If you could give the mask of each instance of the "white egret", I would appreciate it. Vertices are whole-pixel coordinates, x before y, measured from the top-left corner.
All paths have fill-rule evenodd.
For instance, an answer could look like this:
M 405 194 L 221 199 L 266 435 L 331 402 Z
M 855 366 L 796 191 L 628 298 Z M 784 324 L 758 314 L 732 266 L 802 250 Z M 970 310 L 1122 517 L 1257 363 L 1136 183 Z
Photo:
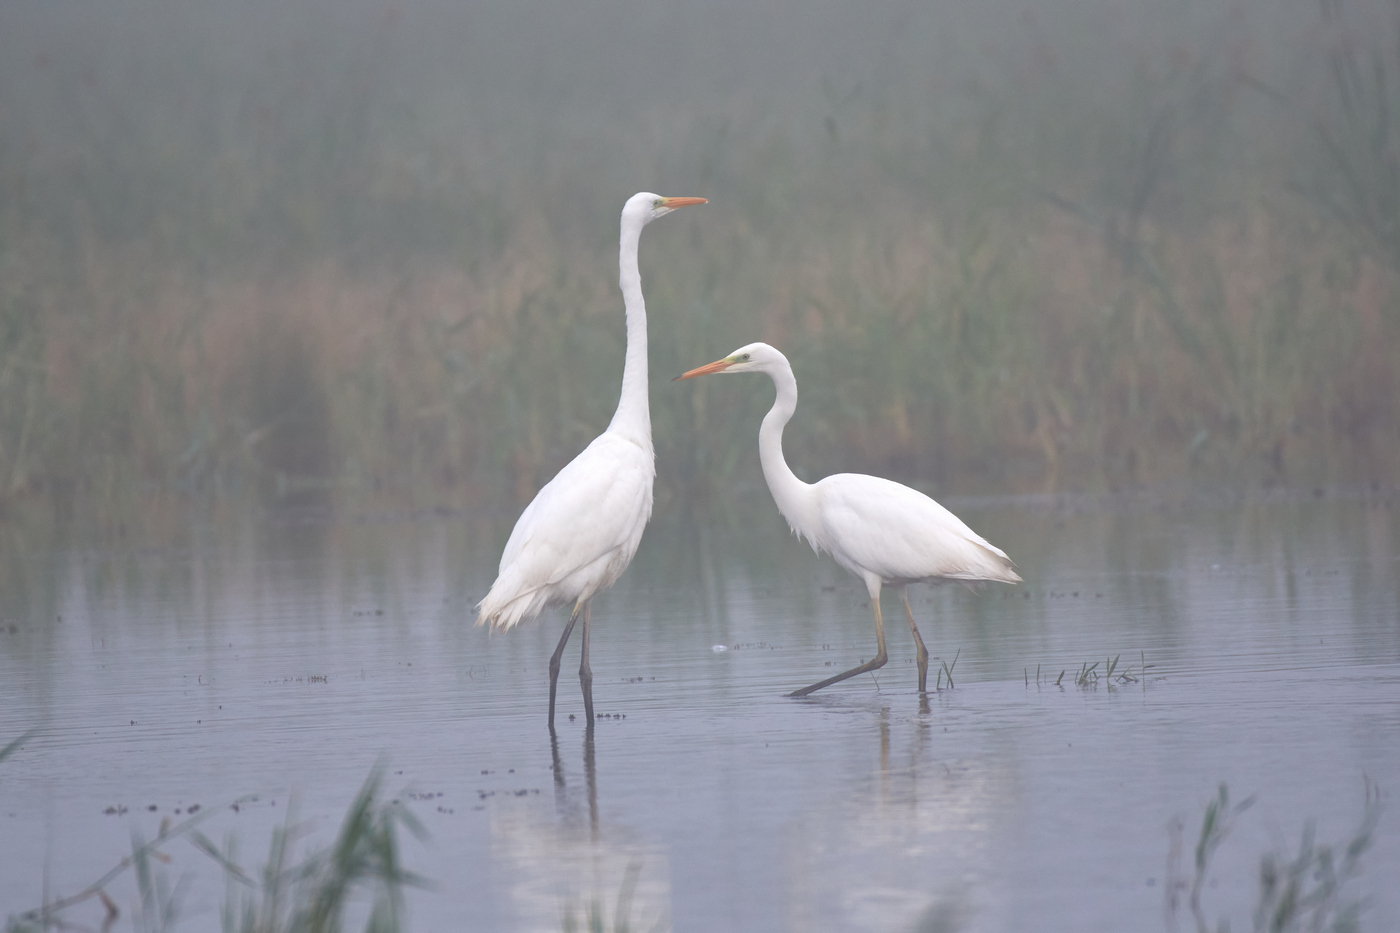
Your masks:
M 760 428 L 760 459 L 767 484 L 779 510 L 795 534 L 806 538 L 815 550 L 829 552 L 839 564 L 865 583 L 873 606 L 878 654 L 870 661 L 788 695 L 797 698 L 856 675 L 882 667 L 887 661 L 880 602 L 882 583 L 897 587 L 917 649 L 920 693 L 925 692 L 929 656 L 914 619 L 905 587 L 912 582 L 996 581 L 1015 584 L 1021 580 L 1005 553 L 982 538 L 943 506 L 918 491 L 886 479 L 862 474 L 835 474 L 810 485 L 802 481 L 788 467 L 782 449 L 782 431 L 794 412 L 798 395 L 795 377 L 786 356 L 766 343 L 754 343 L 738 349 L 725 358 L 686 372 L 677 380 L 718 373 L 763 372 L 773 379 L 777 397 Z
M 706 198 L 661 196 L 644 192 L 629 198 L 621 214 L 619 281 L 625 305 L 627 342 L 620 400 L 609 427 L 542 488 L 520 516 L 504 549 L 497 579 L 478 605 L 477 625 L 489 624 L 493 631 L 505 631 L 534 618 L 548 607 L 572 602 L 573 609 L 550 661 L 549 727 L 553 731 L 557 680 L 563 651 L 579 616 L 583 619 L 580 678 L 589 728 L 594 720 L 589 653 L 591 600 L 598 592 L 612 585 L 631 562 L 652 509 L 654 464 L 648 394 L 647 324 L 638 263 L 638 240 L 644 225 L 681 207 L 706 203 Z

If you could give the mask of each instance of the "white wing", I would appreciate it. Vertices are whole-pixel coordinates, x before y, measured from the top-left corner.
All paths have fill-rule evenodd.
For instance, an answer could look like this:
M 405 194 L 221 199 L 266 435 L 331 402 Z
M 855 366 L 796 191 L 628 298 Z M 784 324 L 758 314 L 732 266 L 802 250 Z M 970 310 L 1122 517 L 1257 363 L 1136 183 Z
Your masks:
M 1020 581 L 1004 552 L 990 544 L 939 503 L 918 491 L 886 479 L 860 474 L 835 474 L 815 483 L 824 540 L 817 542 L 844 567 L 859 576 L 870 571 L 888 582 L 934 579 Z
M 609 432 L 600 435 L 542 489 L 519 518 L 503 552 L 498 578 L 479 606 L 478 624 L 491 623 L 494 628 L 506 629 L 534 617 L 547 606 L 584 599 L 613 583 L 632 559 L 651 511 L 654 464 L 652 452 Z

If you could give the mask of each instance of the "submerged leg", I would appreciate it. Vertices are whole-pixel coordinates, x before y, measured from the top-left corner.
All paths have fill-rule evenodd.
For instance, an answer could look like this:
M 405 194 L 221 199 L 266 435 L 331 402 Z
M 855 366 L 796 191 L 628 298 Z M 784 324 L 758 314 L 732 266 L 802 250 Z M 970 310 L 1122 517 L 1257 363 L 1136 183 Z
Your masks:
M 591 693 L 592 677 L 589 659 L 591 612 L 591 599 L 583 604 L 582 656 L 579 672 L 585 706 L 585 710 L 587 722 L 587 729 L 590 733 L 594 722 L 594 714 L 593 701 Z
M 789 697 L 802 697 L 833 684 L 857 675 L 880 668 L 886 663 L 887 658 L 878 592 L 872 596 L 872 601 L 877 639 L 877 655 L 872 660 L 847 671 L 788 694 Z
M 549 729 L 553 732 L 556 700 L 557 680 L 561 665 L 561 658 L 568 640 L 579 614 L 579 606 L 575 606 L 556 648 L 549 662 L 550 680 L 549 701 Z
M 919 676 L 919 693 L 925 693 L 929 655 L 915 622 L 907 594 L 907 587 L 900 586 L 900 591 L 907 620 L 917 646 L 917 660 Z

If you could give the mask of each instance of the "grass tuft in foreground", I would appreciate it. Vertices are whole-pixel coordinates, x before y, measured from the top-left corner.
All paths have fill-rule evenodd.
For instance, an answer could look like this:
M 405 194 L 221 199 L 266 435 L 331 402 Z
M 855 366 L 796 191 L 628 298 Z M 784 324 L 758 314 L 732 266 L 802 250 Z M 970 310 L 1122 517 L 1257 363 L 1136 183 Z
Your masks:
M 1280 850 L 1265 853 L 1260 860 L 1258 901 L 1253 916 L 1253 933 L 1356 933 L 1365 902 L 1348 895 L 1344 888 L 1361 873 L 1361 857 L 1371 845 L 1382 808 L 1379 786 L 1365 778 L 1362 816 L 1348 841 L 1340 845 L 1317 844 L 1313 821 L 1305 823 L 1296 856 Z M 1172 822 L 1165 910 L 1168 929 L 1179 930 L 1178 918 L 1183 892 L 1188 894 L 1187 902 L 1197 933 L 1210 933 L 1202 898 L 1214 856 L 1235 826 L 1237 818 L 1255 802 L 1254 794 L 1232 807 L 1227 784 L 1220 784 L 1216 797 L 1206 805 L 1194 853 L 1194 873 L 1189 881 L 1181 873 L 1182 825 L 1179 819 Z M 1228 931 L 1231 925 L 1223 917 L 1215 930 Z
M 9 918 L 4 933 L 21 933 L 78 928 L 63 916 L 72 906 L 98 898 L 107 911 L 102 930 L 110 930 L 121 914 L 118 903 L 107 890 L 120 876 L 134 870 L 138 907 L 131 919 L 136 931 L 165 931 L 177 928 L 185 879 L 171 884 L 162 866 L 172 861 L 164 849 L 183 835 L 223 869 L 229 889 L 221 913 L 222 933 L 336 933 L 346 928 L 348 906 L 370 896 L 370 906 L 364 929 L 369 933 L 389 933 L 403 929 L 403 888 L 429 886 L 426 880 L 404 868 L 400 857 L 398 828 L 403 827 L 421 839 L 426 833 L 415 817 L 397 802 L 381 800 L 383 766 L 377 766 L 366 780 L 345 815 L 334 844 L 297 859 L 294 844 L 308 831 L 290 806 L 287 821 L 273 832 L 267 863 L 258 871 L 247 871 L 237 862 L 236 843 L 231 835 L 221 848 L 198 830 L 198 826 L 222 810 L 212 807 L 178 824 L 163 822 L 155 839 L 147 841 L 134 830 L 131 855 L 82 891 Z

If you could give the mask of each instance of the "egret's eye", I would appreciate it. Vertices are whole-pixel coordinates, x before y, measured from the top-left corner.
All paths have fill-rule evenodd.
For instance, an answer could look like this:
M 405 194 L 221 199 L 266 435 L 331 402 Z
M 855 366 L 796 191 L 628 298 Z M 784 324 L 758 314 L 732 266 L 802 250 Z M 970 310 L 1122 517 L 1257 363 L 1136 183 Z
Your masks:
M 653 205 L 654 209 L 659 209 L 664 206 L 663 199 L 658 198 L 654 201 Z
M 745 362 L 750 361 L 751 357 L 749 353 L 745 353 L 738 356 L 737 360 L 740 362 Z

